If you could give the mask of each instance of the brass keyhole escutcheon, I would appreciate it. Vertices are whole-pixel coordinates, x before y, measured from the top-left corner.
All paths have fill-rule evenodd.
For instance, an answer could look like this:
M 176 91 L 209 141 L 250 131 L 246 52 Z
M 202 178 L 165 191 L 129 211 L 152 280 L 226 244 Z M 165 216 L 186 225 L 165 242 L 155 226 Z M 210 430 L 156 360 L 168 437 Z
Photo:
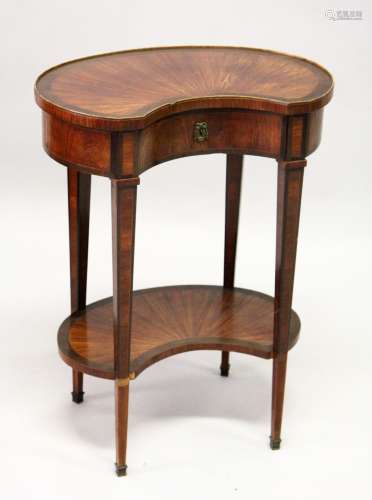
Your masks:
M 208 139 L 208 126 L 207 122 L 197 122 L 194 127 L 194 139 L 198 142 L 202 142 Z

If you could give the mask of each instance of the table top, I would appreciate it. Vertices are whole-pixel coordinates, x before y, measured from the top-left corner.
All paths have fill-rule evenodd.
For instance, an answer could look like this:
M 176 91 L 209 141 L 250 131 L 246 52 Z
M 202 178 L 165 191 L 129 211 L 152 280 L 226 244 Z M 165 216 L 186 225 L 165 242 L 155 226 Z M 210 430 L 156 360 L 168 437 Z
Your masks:
M 132 50 L 94 56 L 68 62 L 52 68 L 40 75 L 35 84 L 36 101 L 43 110 L 64 120 L 87 127 L 106 128 L 121 126 L 125 129 L 141 128 L 158 119 L 182 111 L 207 108 L 239 108 L 266 111 L 289 115 L 311 112 L 324 106 L 332 98 L 333 80 L 328 71 L 315 63 L 298 57 L 266 50 L 235 47 L 168 47 Z

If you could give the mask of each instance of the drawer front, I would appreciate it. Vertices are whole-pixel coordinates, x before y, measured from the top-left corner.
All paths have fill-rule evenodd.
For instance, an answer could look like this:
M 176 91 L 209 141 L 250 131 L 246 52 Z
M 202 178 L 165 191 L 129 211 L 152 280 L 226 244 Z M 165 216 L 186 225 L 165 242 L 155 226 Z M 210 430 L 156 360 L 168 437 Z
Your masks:
M 283 124 L 283 117 L 272 113 L 237 110 L 217 111 L 207 110 L 180 114 L 160 120 L 140 132 L 138 147 L 137 169 L 138 174 L 157 164 L 175 158 L 185 156 L 219 152 L 249 154 L 280 158 Z

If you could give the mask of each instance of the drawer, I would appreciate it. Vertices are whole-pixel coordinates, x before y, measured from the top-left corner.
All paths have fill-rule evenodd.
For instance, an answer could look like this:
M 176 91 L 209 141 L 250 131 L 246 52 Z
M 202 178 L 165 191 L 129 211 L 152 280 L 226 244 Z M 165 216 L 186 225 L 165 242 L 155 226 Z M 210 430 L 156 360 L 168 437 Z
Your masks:
M 233 153 L 250 154 L 278 158 L 281 150 L 283 119 L 281 115 L 270 113 L 239 110 L 206 110 L 175 115 L 155 122 L 140 132 L 139 136 L 137 164 L 137 172 L 140 173 L 159 163 L 183 156 L 211 153 Z

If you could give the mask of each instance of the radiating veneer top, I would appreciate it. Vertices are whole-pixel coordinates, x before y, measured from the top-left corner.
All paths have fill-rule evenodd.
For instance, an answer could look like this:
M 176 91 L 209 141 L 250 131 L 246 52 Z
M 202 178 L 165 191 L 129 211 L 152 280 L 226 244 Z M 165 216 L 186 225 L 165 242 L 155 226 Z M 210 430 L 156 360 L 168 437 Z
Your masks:
M 333 84 L 331 75 L 319 65 L 301 58 L 265 50 L 233 47 L 164 47 L 151 49 L 143 49 L 99 55 L 68 62 L 50 69 L 40 76 L 35 85 L 36 100 L 43 110 L 62 119 L 82 126 L 114 130 L 139 129 L 159 118 L 183 111 L 206 108 L 235 108 L 270 111 L 285 114 L 307 113 L 320 108 L 326 104 L 332 96 Z

